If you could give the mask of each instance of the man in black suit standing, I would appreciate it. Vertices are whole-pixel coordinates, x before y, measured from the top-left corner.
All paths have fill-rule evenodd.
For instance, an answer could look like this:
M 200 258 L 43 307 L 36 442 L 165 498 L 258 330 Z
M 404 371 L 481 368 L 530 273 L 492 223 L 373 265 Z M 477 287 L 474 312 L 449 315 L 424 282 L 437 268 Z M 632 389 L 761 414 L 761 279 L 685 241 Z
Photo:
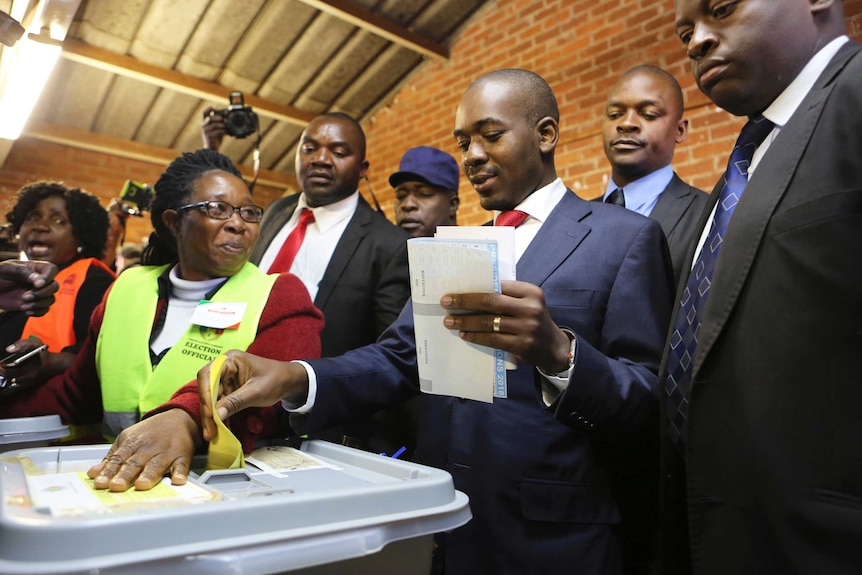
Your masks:
M 302 133 L 296 152 L 296 172 L 302 193 L 278 199 L 269 206 L 261 222 L 260 236 L 249 260 L 268 272 L 292 272 L 303 280 L 315 304 L 324 314 L 326 325 L 321 335 L 322 355 L 328 357 L 371 343 L 399 314 L 410 293 L 406 248 L 407 235 L 382 215 L 373 210 L 358 192 L 359 181 L 364 178 L 369 164 L 365 157 L 365 135 L 359 123 L 345 113 L 326 113 L 312 120 Z M 310 211 L 314 217 L 306 229 L 306 236 L 292 262 L 287 265 L 278 257 L 285 242 L 297 225 L 304 210 Z
M 701 214 L 708 197 L 704 192 L 685 183 L 674 171 L 671 165 L 676 144 L 683 142 L 688 134 L 688 120 L 684 118 L 683 95 L 677 80 L 667 72 L 654 66 L 640 65 L 625 72 L 608 94 L 602 128 L 604 151 L 613 171 L 602 200 L 608 203 L 614 203 L 653 219 L 660 223 L 667 239 L 673 264 L 675 282 L 679 280 L 683 261 L 694 239 Z
M 716 186 L 702 224 L 703 237 L 685 268 L 693 270 L 679 285 L 677 309 L 662 371 L 668 438 L 665 511 L 679 494 L 687 514 L 691 565 L 695 573 L 722 575 L 733 573 L 857 574 L 862 572 L 862 419 L 858 414 L 862 396 L 862 143 L 862 46 L 848 40 L 842 4 L 837 0 L 751 0 L 707 3 L 700 0 L 676 0 L 676 33 L 685 45 L 698 86 L 715 104 L 736 115 L 749 117 L 730 156 L 724 179 Z M 664 574 L 686 566 L 686 548 L 669 539 Z
M 671 167 L 676 144 L 684 142 L 688 134 L 688 120 L 683 117 L 684 108 L 682 91 L 676 79 L 666 71 L 650 65 L 640 65 L 626 71 L 608 93 L 602 125 L 604 151 L 612 170 L 605 192 L 598 200 L 619 205 L 659 222 L 667 240 L 672 262 L 675 285 L 679 280 L 686 255 L 695 241 L 702 212 L 708 200 L 707 194 L 683 181 Z M 658 435 L 644 434 L 633 443 L 615 444 L 606 448 L 609 465 L 614 468 L 614 488 L 619 501 L 623 522 L 621 531 L 626 549 L 626 573 L 633 575 L 645 573 L 654 558 L 655 525 L 658 521 L 659 457 Z
M 407 234 L 369 206 L 357 189 L 368 168 L 365 134 L 360 124 L 347 114 L 333 112 L 323 114 L 312 120 L 302 133 L 296 151 L 295 170 L 302 193 L 278 199 L 268 207 L 261 222 L 259 237 L 249 259 L 267 273 L 291 272 L 303 281 L 314 303 L 324 314 L 325 326 L 321 334 L 321 357 L 332 357 L 373 342 L 398 316 L 410 293 L 406 246 Z M 372 450 L 392 453 L 411 439 L 391 413 L 386 416 L 380 414 L 377 421 L 363 420 L 346 427 L 321 434 L 323 438 Z M 205 140 L 208 144 L 219 137 L 217 117 L 204 124 Z

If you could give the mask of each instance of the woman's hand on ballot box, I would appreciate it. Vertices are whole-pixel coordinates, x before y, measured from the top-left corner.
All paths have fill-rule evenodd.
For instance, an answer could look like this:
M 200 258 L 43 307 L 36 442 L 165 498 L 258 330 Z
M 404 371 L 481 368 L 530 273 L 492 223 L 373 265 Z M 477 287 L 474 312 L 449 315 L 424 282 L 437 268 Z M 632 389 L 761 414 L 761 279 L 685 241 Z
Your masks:
M 186 482 L 194 453 L 202 441 L 201 433 L 193 417 L 183 409 L 175 408 L 154 414 L 121 432 L 102 461 L 88 470 L 88 476 L 93 479 L 96 488 L 118 492 L 124 491 L 133 485 L 137 490 L 148 490 L 157 484 L 166 472 L 170 472 L 172 483 L 179 486 Z M 217 404 L 218 415 L 223 421 L 246 408 L 271 406 L 284 398 L 303 404 L 306 400 L 308 391 L 308 378 L 304 367 L 296 363 L 276 361 L 233 350 L 228 352 L 221 371 L 217 394 L 219 398 Z M 210 364 L 198 371 L 203 439 L 210 442 L 216 434 L 210 391 Z
M 172 485 L 186 484 L 191 461 L 197 446 L 201 442 L 199 429 L 192 416 L 182 409 L 170 409 L 147 418 L 123 430 L 101 462 L 88 470 L 88 476 L 93 479 L 95 488 L 121 492 L 133 485 L 139 491 L 149 490 L 159 482 L 166 472 L 170 471 Z

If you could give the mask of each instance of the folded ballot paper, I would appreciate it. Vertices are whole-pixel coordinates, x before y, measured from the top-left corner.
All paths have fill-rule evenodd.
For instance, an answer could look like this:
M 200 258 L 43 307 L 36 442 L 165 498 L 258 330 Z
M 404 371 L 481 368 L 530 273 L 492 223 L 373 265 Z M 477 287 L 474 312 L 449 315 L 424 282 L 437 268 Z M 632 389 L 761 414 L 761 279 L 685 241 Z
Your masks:
M 443 324 L 443 317 L 455 312 L 446 310 L 438 303 L 445 293 L 500 292 L 500 280 L 515 279 L 513 228 L 473 227 L 438 227 L 437 237 L 431 238 L 417 238 L 408 240 L 408 252 L 420 388 L 423 392 L 464 398 L 491 403 L 494 397 L 505 398 L 507 394 L 506 379 L 506 354 L 502 351 L 466 342 L 460 338 L 457 331 L 448 329 Z
M 244 457 L 241 443 L 231 431 L 219 418 L 216 414 L 216 405 L 218 398 L 218 390 L 220 379 L 221 369 L 226 359 L 226 355 L 220 355 L 212 363 L 210 367 L 210 390 L 213 414 L 217 429 L 217 435 L 209 444 L 207 460 L 207 469 L 232 469 L 245 467 Z

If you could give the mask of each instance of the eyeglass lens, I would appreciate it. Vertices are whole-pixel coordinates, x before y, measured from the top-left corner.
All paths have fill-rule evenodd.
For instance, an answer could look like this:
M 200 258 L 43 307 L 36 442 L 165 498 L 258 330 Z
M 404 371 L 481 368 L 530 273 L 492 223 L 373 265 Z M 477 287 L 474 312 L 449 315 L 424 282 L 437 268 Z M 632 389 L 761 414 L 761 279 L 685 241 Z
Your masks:
M 238 211 L 242 219 L 249 222 L 259 222 L 263 213 L 263 209 L 257 206 L 251 205 L 236 207 L 225 202 L 217 201 L 205 202 L 204 206 L 209 216 L 216 219 L 229 219 L 232 215 L 234 211 Z

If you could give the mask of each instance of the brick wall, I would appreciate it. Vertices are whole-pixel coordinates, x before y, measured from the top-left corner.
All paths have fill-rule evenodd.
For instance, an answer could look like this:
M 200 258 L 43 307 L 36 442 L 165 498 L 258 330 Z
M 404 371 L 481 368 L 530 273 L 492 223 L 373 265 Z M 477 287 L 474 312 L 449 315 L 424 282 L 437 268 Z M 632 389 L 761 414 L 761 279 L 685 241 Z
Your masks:
M 708 192 L 720 174 L 743 121 L 711 105 L 695 85 L 682 46 L 673 31 L 673 0 L 625 0 L 598 2 L 594 0 L 498 0 L 483 8 L 452 46 L 449 62 L 427 62 L 387 107 L 381 109 L 365 123 L 371 166 L 369 176 L 375 191 L 389 218 L 394 219 L 392 191 L 387 180 L 405 149 L 417 145 L 434 145 L 460 158 L 452 136 L 454 114 L 461 96 L 471 81 L 485 72 L 508 67 L 527 68 L 545 77 L 558 97 L 561 115 L 561 138 L 556 151 L 556 164 L 563 181 L 581 196 L 589 199 L 602 193 L 610 170 L 602 149 L 600 126 L 606 93 L 622 72 L 643 62 L 661 67 L 674 74 L 684 88 L 690 131 L 687 141 L 677 147 L 673 165 L 683 178 Z M 465 177 L 461 177 L 459 224 L 479 225 L 488 219 Z M 862 41 L 862 0 L 843 0 L 850 36 Z
M 550 83 L 559 100 L 561 112 L 561 139 L 556 152 L 558 172 L 566 184 L 587 199 L 601 194 L 609 169 L 602 150 L 599 128 L 605 94 L 621 72 L 639 63 L 651 63 L 671 71 L 683 85 L 691 128 L 688 140 L 677 148 L 674 166 L 683 178 L 708 191 L 720 173 L 741 121 L 710 105 L 694 84 L 680 43 L 673 34 L 673 0 L 497 0 L 482 9 L 451 47 L 451 59 L 443 63 L 429 60 L 403 88 L 391 104 L 377 111 L 365 124 L 368 135 L 371 183 L 388 216 L 394 220 L 392 191 L 386 178 L 396 169 L 402 151 L 416 145 L 433 145 L 459 157 L 452 135 L 455 109 L 468 83 L 483 73 L 503 67 L 524 67 L 540 74 Z M 105 205 L 118 193 L 125 179 L 154 183 L 164 166 L 69 147 L 24 137 L 16 142 L 0 173 L 0 221 L 4 221 L 11 198 L 22 184 L 40 179 L 58 179 L 83 188 L 99 196 Z M 466 180 L 462 176 L 460 224 L 476 225 L 488 220 Z M 844 0 L 849 35 L 862 41 L 862 0 Z M 127 237 L 134 242 L 149 233 L 148 220 L 131 219 Z M 256 201 L 266 207 L 283 189 L 258 185 Z

